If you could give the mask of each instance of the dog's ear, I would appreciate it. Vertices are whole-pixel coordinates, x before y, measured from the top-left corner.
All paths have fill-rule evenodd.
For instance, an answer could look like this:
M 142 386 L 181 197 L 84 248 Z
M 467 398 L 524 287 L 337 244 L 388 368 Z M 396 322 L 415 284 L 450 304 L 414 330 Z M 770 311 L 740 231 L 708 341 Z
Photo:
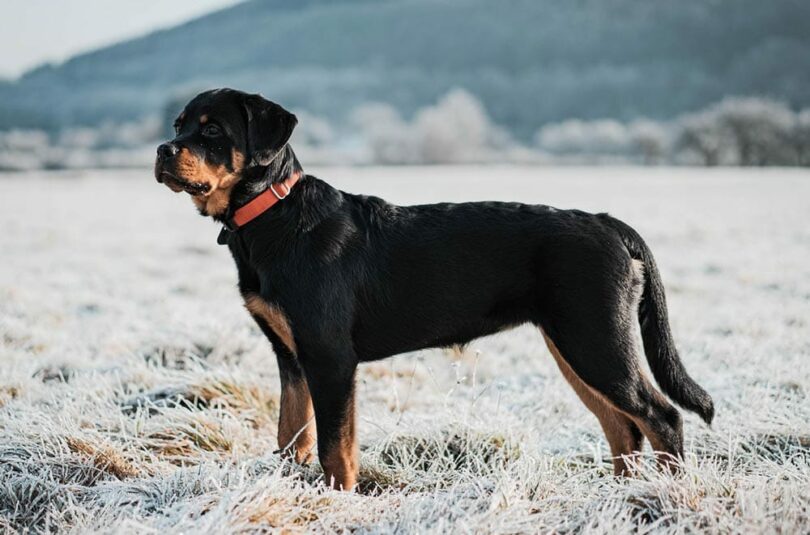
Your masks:
M 287 143 L 297 123 L 297 117 L 279 105 L 264 98 L 260 95 L 245 95 L 244 102 L 247 119 L 247 148 L 250 164 L 264 166 L 269 165 L 272 160 Z

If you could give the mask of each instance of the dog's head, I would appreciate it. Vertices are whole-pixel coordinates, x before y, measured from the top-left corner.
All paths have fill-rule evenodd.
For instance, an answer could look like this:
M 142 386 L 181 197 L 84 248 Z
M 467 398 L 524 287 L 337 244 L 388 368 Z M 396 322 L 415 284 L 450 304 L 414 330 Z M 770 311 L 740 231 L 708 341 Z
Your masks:
M 287 143 L 297 123 L 296 117 L 280 106 L 257 95 L 229 89 L 204 91 L 189 102 L 174 123 L 176 138 L 158 147 L 155 168 L 155 178 L 176 192 L 186 191 L 203 215 L 221 216 L 227 209 L 231 190 L 241 180 L 246 169 L 269 165 Z

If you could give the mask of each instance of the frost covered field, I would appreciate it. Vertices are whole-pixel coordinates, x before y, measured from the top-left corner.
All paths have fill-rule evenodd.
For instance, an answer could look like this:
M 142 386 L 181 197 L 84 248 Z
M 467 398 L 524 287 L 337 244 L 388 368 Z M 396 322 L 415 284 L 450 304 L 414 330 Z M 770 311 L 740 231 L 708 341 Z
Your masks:
M 0 531 L 161 532 L 225 533 L 258 531 L 459 532 L 496 533 L 547 532 L 808 532 L 810 528 L 810 172 L 798 170 L 726 170 L 480 167 L 476 168 L 309 169 L 347 191 L 378 194 L 399 203 L 493 198 L 609 212 L 636 227 L 654 250 L 667 288 L 674 332 L 689 372 L 714 396 L 718 414 L 711 430 L 689 413 L 685 425 L 687 459 L 679 476 L 659 474 L 648 455 L 640 459 L 637 479 L 614 479 L 601 429 L 559 373 L 536 329 L 524 328 L 477 341 L 463 353 L 433 350 L 362 365 L 357 379 L 362 484 L 356 493 L 340 493 L 320 486 L 321 468 L 296 466 L 274 454 L 279 387 L 272 351 L 240 304 L 232 259 L 215 241 L 219 227 L 196 215 L 190 201 L 156 184 L 149 171 L 0 175 Z

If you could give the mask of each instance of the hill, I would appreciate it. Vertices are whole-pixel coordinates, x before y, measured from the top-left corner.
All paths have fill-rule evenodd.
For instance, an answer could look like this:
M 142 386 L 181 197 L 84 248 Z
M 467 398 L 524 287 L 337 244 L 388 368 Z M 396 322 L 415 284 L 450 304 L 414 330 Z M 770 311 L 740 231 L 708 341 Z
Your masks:
M 799 0 L 682 0 L 674 3 L 643 0 L 350 0 L 339 2 L 320 0 L 254 0 L 211 14 L 179 26 L 78 56 L 58 66 L 45 65 L 29 72 L 15 82 L 0 84 L 0 129 L 21 126 L 55 129 L 71 125 L 88 125 L 153 115 L 197 90 L 213 86 L 233 86 L 261 92 L 287 106 L 342 121 L 355 106 L 368 101 L 388 102 L 407 116 L 455 87 L 464 87 L 483 102 L 493 119 L 525 139 L 544 123 L 568 118 L 629 120 L 642 116 L 663 119 L 704 106 L 729 94 L 767 96 L 800 108 L 810 103 L 810 3 Z

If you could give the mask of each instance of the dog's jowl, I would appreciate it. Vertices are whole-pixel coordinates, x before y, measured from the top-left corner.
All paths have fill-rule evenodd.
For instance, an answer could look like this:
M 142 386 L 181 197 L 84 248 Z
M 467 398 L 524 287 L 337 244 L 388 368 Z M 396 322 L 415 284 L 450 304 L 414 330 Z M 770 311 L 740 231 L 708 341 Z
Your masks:
M 567 380 L 602 425 L 613 455 L 616 474 L 628 473 L 626 457 L 640 450 L 646 436 L 662 463 L 674 467 L 683 452 L 682 416 L 644 374 L 634 336 L 635 325 L 640 323 L 644 352 L 655 379 L 667 397 L 711 423 L 714 411 L 711 397 L 687 374 L 679 358 L 669 326 L 664 290 L 652 253 L 635 230 L 609 215 L 513 203 L 470 203 L 397 207 L 378 198 L 345 193 L 304 172 L 288 142 L 297 122 L 295 116 L 263 97 L 221 88 L 194 97 L 176 121 L 176 138 L 159 146 L 154 176 L 174 191 L 189 193 L 199 212 L 223 223 L 220 242 L 228 245 L 237 266 L 239 288 L 249 312 L 270 341 L 277 356 L 281 380 L 280 450 L 303 463 L 313 458 L 316 448 L 328 484 L 345 490 L 355 486 L 358 468 L 354 394 L 355 371 L 358 363 L 428 347 L 449 346 L 529 322 L 537 327 Z

